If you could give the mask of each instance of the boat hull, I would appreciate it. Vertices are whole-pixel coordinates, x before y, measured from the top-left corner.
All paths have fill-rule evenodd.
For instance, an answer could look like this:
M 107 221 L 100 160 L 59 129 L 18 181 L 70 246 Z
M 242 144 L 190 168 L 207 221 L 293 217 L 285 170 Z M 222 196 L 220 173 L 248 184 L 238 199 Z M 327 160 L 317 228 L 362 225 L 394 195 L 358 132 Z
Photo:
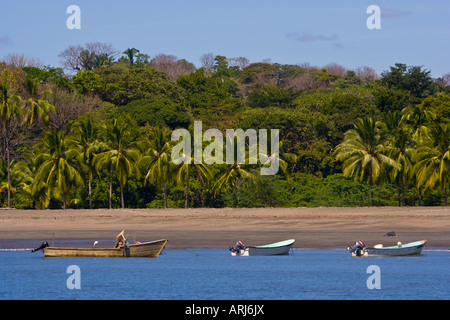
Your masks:
M 75 248 L 53 247 L 47 247 L 43 249 L 44 257 L 146 257 L 157 258 L 165 246 L 168 240 L 163 239 L 154 241 L 131 245 L 127 248 L 124 247 L 120 248 Z
M 291 248 L 295 241 L 296 240 L 287 240 L 285 241 L 276 243 L 268 245 L 262 246 L 248 246 L 244 249 L 235 252 L 231 252 L 231 256 L 267 256 L 284 255 L 288 255 Z
M 421 252 L 427 241 L 426 240 L 422 240 L 403 245 L 387 247 L 383 248 L 368 247 L 363 249 L 361 256 L 400 256 L 413 255 L 417 255 L 421 254 Z M 356 253 L 352 253 L 353 256 L 356 256 Z

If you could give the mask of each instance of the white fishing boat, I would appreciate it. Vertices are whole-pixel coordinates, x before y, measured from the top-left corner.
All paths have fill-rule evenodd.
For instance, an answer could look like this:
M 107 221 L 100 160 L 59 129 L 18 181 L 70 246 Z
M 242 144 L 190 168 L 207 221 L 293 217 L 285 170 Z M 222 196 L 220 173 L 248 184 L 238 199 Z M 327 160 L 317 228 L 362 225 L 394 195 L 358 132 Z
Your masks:
M 291 248 L 295 241 L 294 239 L 289 239 L 291 240 L 287 240 L 270 244 L 259 246 L 246 246 L 239 240 L 234 246 L 229 249 L 232 256 L 263 256 L 284 255 L 288 255 Z
M 428 240 L 422 240 L 404 244 L 398 243 L 397 245 L 385 247 L 381 244 L 376 245 L 373 247 L 365 247 L 362 241 L 357 241 L 354 246 L 347 248 L 352 254 L 352 256 L 395 256 L 416 255 L 420 254 L 427 241 Z

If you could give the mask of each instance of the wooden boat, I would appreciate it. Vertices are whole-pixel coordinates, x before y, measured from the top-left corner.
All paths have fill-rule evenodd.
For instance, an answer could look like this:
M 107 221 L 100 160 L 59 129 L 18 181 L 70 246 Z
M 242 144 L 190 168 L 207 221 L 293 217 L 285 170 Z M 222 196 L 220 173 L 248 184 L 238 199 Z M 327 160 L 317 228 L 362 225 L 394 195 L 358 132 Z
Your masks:
M 45 242 L 38 248 L 32 250 L 32 252 L 42 250 L 44 257 L 148 257 L 155 258 L 159 256 L 168 241 L 165 239 L 141 243 L 129 244 L 124 234 L 124 230 L 116 236 L 116 246 L 113 248 L 99 248 L 95 247 L 96 241 L 93 248 L 88 248 L 52 247 L 51 248 L 47 242 Z
M 295 241 L 294 239 L 289 239 L 291 240 L 287 240 L 275 243 L 259 246 L 244 246 L 239 240 L 236 245 L 230 248 L 231 254 L 233 256 L 263 256 L 284 255 L 288 255 L 291 248 Z
M 47 247 L 43 248 L 44 257 L 146 257 L 157 258 L 165 246 L 168 240 L 163 239 L 154 241 L 128 245 L 116 248 L 78 248 L 56 247 Z
M 361 251 L 361 249 L 354 250 L 352 253 L 352 256 L 396 256 L 415 255 L 419 255 L 421 252 L 427 241 L 428 240 L 420 240 L 422 241 L 417 241 L 405 244 L 400 243 L 395 246 L 383 247 L 383 245 L 376 245 L 373 247 L 363 247 Z

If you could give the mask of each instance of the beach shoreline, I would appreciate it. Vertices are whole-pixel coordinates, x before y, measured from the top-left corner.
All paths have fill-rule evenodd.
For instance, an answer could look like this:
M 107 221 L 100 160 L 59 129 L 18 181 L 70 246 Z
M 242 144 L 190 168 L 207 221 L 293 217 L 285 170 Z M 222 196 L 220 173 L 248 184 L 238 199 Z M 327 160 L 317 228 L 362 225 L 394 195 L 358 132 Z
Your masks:
M 261 245 L 288 239 L 296 239 L 293 248 L 324 249 L 345 248 L 358 240 L 362 240 L 368 245 L 374 245 L 378 243 L 389 245 L 396 243 L 396 237 L 382 237 L 388 231 L 395 231 L 400 241 L 404 243 L 426 239 L 431 247 L 450 247 L 450 209 L 445 207 L 383 207 L 337 208 L 321 207 L 317 208 L 236 208 L 150 209 L 100 209 L 34 210 L 0 209 L 0 240 L 22 240 L 51 241 L 53 236 L 56 240 L 112 240 L 123 228 L 129 239 L 143 242 L 158 239 L 168 239 L 167 248 L 228 248 L 238 240 L 248 245 Z

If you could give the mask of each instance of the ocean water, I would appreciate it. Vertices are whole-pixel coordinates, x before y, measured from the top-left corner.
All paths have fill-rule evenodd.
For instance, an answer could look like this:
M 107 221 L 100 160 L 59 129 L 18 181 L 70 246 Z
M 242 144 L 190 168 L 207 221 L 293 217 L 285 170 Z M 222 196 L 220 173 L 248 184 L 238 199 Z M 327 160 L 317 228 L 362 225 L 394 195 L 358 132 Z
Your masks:
M 227 249 L 176 249 L 166 248 L 158 258 L 44 258 L 42 252 L 30 253 L 29 247 L 23 248 L 3 242 L 0 246 L 0 300 L 158 300 L 370 300 L 450 300 L 450 249 L 425 248 L 420 256 L 392 257 L 353 257 L 345 250 L 317 250 L 293 249 L 290 256 L 255 257 L 232 257 Z M 76 273 L 71 266 L 79 267 Z

